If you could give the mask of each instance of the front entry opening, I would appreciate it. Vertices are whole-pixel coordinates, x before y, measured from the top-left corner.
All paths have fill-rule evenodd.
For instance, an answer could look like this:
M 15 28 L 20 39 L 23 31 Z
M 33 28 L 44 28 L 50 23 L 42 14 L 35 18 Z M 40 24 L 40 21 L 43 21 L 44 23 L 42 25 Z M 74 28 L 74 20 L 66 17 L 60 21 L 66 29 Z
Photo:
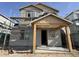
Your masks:
M 67 48 L 66 40 L 66 36 L 63 30 L 61 30 L 61 36 L 62 46 L 63 48 Z
M 41 33 L 41 45 L 47 45 L 47 30 L 42 30 Z

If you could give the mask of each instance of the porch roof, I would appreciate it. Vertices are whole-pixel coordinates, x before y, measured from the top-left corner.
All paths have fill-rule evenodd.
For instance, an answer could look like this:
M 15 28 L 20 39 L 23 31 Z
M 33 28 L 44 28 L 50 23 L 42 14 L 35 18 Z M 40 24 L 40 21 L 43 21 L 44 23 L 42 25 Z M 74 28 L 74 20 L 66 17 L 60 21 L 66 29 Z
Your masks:
M 49 13 L 43 16 L 33 20 L 33 21 L 30 22 L 33 23 L 41 19 L 51 15 L 56 17 L 68 23 L 72 24 L 73 22 L 70 21 L 66 19 L 62 18 L 57 15 Z
M 40 26 L 41 24 L 42 28 L 44 27 L 45 29 L 45 25 L 48 29 L 49 27 L 56 28 L 67 26 L 71 24 L 72 24 L 72 22 L 68 20 L 62 18 L 57 15 L 55 15 L 50 13 L 48 14 L 47 14 L 43 16 L 33 20 L 32 22 L 31 20 L 31 24 L 35 24 Z M 44 26 L 43 27 L 43 25 L 44 25 Z

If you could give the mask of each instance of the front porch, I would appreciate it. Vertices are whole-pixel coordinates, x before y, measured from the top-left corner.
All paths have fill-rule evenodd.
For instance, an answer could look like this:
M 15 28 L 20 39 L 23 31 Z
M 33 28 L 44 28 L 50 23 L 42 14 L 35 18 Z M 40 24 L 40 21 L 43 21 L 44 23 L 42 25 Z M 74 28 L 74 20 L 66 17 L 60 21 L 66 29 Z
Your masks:
M 71 42 L 71 37 L 70 37 L 70 29 L 69 26 L 71 23 L 67 21 L 64 20 L 61 20 L 60 18 L 58 18 L 52 15 L 49 15 L 45 17 L 40 19 L 37 19 L 37 21 L 32 22 L 32 27 L 33 27 L 33 50 L 32 50 L 33 53 L 35 53 L 36 51 L 39 51 L 39 54 L 41 50 L 42 50 L 43 53 L 45 51 L 45 52 L 50 52 L 53 53 L 53 51 L 57 51 L 58 50 L 58 51 L 69 51 L 72 52 L 74 50 L 72 49 L 72 42 Z M 50 47 L 47 45 L 47 47 L 43 47 L 41 48 L 41 47 L 37 47 L 37 29 L 41 29 L 42 30 L 42 29 L 52 29 L 52 31 L 61 30 L 62 29 L 65 32 L 65 35 L 66 35 L 66 45 L 67 45 L 67 48 L 57 47 L 54 46 L 54 47 Z M 39 50 L 40 48 L 41 50 Z M 41 44 L 40 44 L 42 46 Z M 39 38 L 38 38 L 39 39 Z M 46 38 L 45 39 L 46 39 Z M 52 38 L 53 39 L 53 38 Z M 48 43 L 47 43 L 48 44 Z
M 35 51 L 35 53 L 66 53 L 70 50 L 69 49 L 61 47 L 52 47 L 40 46 L 42 47 L 37 47 Z

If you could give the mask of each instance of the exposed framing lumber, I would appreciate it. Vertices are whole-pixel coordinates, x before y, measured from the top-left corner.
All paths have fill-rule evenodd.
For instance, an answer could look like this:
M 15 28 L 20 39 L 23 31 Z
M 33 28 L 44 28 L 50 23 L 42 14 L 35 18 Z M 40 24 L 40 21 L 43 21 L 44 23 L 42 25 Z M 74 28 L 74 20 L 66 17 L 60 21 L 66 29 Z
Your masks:
M 34 24 L 33 29 L 33 53 L 35 53 L 36 45 L 36 24 Z
M 67 27 L 65 27 L 67 39 L 67 43 L 69 43 L 67 45 L 70 53 L 71 52 L 73 51 L 71 39 L 70 34 L 70 29 L 67 25 Z

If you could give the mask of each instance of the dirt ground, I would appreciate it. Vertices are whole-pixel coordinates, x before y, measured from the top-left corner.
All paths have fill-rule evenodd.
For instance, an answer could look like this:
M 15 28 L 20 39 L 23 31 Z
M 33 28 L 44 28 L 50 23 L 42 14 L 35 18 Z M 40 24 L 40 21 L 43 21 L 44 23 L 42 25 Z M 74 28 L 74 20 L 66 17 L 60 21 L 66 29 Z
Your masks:
M 38 53 L 40 54 L 36 53 L 35 54 L 29 53 L 20 53 L 8 54 L 8 52 L 6 51 L 0 51 L 0 57 L 79 57 L 79 51 L 77 51 L 72 53 L 66 52 L 68 53 Z

